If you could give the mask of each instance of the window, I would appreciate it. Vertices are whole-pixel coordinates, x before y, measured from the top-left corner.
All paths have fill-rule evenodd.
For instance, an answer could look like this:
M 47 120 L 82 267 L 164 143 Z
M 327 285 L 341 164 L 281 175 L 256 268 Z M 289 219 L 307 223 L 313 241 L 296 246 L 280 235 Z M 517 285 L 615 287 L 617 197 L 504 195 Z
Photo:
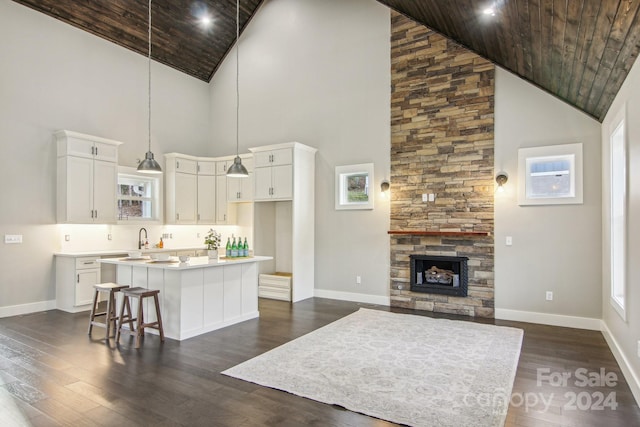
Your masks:
M 160 193 L 160 177 L 138 174 L 135 169 L 121 167 L 118 174 L 117 199 L 118 219 L 123 221 L 138 220 L 153 221 L 160 220 L 160 210 L 161 204 L 159 195 Z
M 626 153 L 624 110 L 620 121 L 614 121 L 614 129 L 610 136 L 610 269 L 611 291 L 611 302 L 615 310 L 625 319 L 626 258 Z
M 373 209 L 373 195 L 370 191 L 370 187 L 373 177 L 373 162 L 367 164 L 363 164 L 343 166 L 336 166 L 335 171 L 335 210 L 354 209 Z
M 582 143 L 577 143 L 560 145 L 522 148 L 518 150 L 519 167 L 518 192 L 518 205 L 527 205 L 578 204 L 583 203 L 582 156 Z

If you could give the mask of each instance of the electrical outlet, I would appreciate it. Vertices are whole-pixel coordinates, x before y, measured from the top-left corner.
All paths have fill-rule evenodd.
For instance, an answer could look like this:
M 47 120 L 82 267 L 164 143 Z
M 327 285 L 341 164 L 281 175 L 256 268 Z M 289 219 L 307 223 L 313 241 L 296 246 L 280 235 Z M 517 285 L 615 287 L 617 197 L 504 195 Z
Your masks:
M 361 276 L 357 275 L 356 278 L 356 284 L 361 284 Z
M 6 234 L 5 237 L 5 244 L 21 244 L 23 240 L 23 235 L 10 235 Z
M 108 240 L 111 241 L 112 239 L 112 234 L 108 234 Z
M 67 234 L 67 235 L 64 236 L 65 240 L 66 242 L 67 240 L 67 242 L 71 240 L 71 236 Z
M 428 195 L 428 201 L 433 202 L 435 201 L 435 194 L 431 193 L 429 194 Z
M 173 239 L 173 235 L 171 232 L 169 235 L 169 239 Z
M 427 194 L 422 194 L 422 201 L 424 202 L 428 202 L 429 198 L 429 195 Z
M 202 236 L 201 235 L 200 233 L 197 233 L 197 237 L 198 239 Z
M 512 246 L 513 242 L 513 240 L 512 236 L 506 236 L 505 241 L 506 246 Z
M 546 291 L 546 300 L 548 301 L 552 301 L 553 299 L 553 292 L 551 291 Z

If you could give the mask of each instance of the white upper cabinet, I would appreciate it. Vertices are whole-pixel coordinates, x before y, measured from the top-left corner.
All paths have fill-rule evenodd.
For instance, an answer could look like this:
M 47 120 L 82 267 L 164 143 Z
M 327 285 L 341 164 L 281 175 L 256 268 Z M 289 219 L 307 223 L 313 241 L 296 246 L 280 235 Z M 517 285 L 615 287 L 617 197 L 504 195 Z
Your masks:
M 270 149 L 266 147 L 253 148 L 255 161 L 254 178 L 255 183 L 254 200 L 256 201 L 289 200 L 293 197 L 293 148 L 278 148 Z
M 165 155 L 166 172 L 165 177 L 165 190 L 166 194 L 165 215 L 165 219 L 167 223 L 176 224 L 196 224 L 197 220 L 197 216 L 198 176 L 197 177 L 198 163 L 197 158 L 190 156 L 171 153 Z
M 117 168 L 118 146 L 123 143 L 102 138 L 70 131 L 62 130 L 55 133 L 57 148 L 57 222 L 62 223 L 115 223 L 117 219 Z
M 204 158 L 175 153 L 165 154 L 166 162 L 165 187 L 166 195 L 165 200 L 166 222 L 173 224 L 233 224 L 233 215 L 229 215 L 227 201 L 227 182 L 226 171 L 233 161 L 233 157 L 215 158 Z
M 197 179 L 197 220 L 199 223 L 210 224 L 215 224 L 216 220 L 216 175 L 206 175 L 198 174 Z
M 249 172 L 249 176 L 241 178 L 227 178 L 227 202 L 252 202 L 254 194 L 254 182 L 253 178 L 254 162 L 253 158 L 249 155 L 241 155 L 242 163 Z
M 281 165 L 288 165 L 292 164 L 293 160 L 293 153 L 291 148 L 283 148 L 279 149 L 275 149 L 264 151 L 260 151 L 254 152 L 255 166 L 256 167 L 276 166 Z

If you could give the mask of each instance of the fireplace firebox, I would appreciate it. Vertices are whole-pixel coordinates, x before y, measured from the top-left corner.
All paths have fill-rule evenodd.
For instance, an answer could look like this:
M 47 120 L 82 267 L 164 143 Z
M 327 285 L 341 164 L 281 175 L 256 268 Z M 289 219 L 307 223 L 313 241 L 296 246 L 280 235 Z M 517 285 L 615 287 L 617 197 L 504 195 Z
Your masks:
M 436 256 L 422 255 L 410 255 L 410 289 L 414 292 L 441 294 L 455 296 L 467 296 L 468 280 L 468 257 L 462 257 Z

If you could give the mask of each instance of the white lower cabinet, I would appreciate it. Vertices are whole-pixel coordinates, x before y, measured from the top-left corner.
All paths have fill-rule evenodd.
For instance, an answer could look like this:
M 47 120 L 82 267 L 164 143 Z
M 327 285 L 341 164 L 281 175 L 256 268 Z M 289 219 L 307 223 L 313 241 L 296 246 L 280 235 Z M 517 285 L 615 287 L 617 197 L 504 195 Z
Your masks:
M 101 282 L 101 267 L 97 260 L 100 257 L 72 257 L 56 256 L 56 305 L 58 309 L 69 312 L 76 312 L 88 310 L 93 299 L 94 293 L 93 285 Z

